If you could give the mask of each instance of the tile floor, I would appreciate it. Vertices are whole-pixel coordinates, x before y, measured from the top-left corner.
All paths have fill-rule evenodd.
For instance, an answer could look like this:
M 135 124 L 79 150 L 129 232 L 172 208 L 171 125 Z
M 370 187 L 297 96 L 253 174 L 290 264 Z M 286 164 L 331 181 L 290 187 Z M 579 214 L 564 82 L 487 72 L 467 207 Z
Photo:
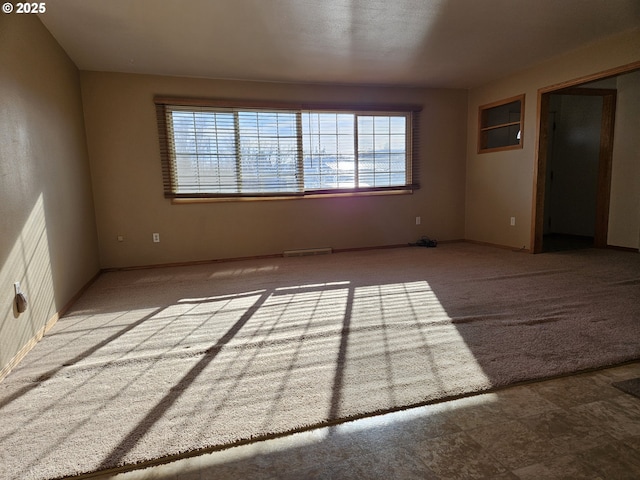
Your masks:
M 612 387 L 611 382 L 640 377 L 640 362 L 554 380 L 513 387 L 496 392 L 364 419 L 193 457 L 154 467 L 113 475 L 104 475 L 94 478 L 118 480 L 283 479 L 518 479 L 526 480 L 569 479 L 640 479 L 640 399 Z

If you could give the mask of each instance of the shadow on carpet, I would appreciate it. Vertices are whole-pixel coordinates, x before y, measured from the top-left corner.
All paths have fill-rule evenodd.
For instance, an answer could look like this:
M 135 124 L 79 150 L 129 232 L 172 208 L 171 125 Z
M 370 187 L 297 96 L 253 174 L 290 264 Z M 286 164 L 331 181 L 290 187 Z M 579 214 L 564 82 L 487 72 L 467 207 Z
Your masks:
M 530 255 L 471 244 L 446 244 L 434 249 L 406 248 L 344 253 L 314 257 L 280 258 L 104 273 L 0 385 L 0 479 L 42 480 L 130 466 L 189 454 L 481 392 L 518 383 L 619 364 L 640 358 L 640 254 L 597 249 Z

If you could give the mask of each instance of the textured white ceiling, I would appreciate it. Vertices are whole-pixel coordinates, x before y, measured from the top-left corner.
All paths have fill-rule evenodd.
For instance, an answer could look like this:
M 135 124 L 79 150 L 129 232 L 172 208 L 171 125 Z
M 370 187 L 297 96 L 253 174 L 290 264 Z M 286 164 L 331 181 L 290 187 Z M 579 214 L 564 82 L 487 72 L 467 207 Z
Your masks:
M 532 65 L 600 38 L 640 26 L 640 0 L 54 0 L 47 3 L 47 11 L 39 17 L 81 70 L 90 70 L 252 80 L 471 88 Z

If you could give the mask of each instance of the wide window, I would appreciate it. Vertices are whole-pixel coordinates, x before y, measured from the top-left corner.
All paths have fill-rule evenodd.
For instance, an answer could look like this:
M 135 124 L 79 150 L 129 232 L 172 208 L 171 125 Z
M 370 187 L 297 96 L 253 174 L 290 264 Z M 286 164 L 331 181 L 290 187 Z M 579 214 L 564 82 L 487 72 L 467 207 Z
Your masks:
M 182 105 L 178 102 L 167 102 L 156 100 L 161 146 L 165 196 L 171 198 L 300 196 L 356 192 L 409 191 L 417 187 L 416 170 L 413 165 L 414 115 L 410 109 L 389 111 L 376 109 L 362 110 L 340 109 L 245 107 Z

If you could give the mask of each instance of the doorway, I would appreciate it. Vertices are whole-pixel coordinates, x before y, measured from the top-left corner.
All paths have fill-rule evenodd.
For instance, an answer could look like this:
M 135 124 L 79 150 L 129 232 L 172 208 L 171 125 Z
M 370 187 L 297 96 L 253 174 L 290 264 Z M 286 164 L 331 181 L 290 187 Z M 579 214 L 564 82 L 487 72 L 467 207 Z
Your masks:
M 607 247 L 607 238 L 616 94 L 615 89 L 587 88 L 568 88 L 541 94 L 540 123 L 534 244 L 533 253 L 584 247 Z

